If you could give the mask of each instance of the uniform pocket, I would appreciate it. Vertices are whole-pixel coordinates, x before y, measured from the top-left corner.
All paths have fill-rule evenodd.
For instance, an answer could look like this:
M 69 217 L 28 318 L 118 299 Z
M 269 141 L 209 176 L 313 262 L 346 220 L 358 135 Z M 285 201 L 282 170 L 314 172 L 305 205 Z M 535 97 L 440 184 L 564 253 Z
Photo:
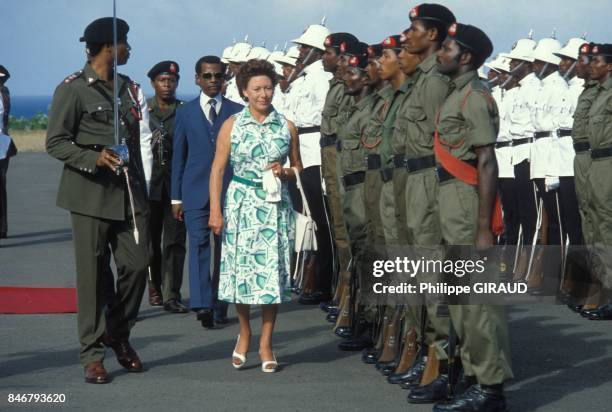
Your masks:
M 342 150 L 341 154 L 343 161 L 343 168 L 346 172 L 351 173 L 360 170 L 364 170 L 364 153 L 363 149 L 359 140 L 355 139 L 342 139 Z
M 105 123 L 112 122 L 113 118 L 113 109 L 110 103 L 106 101 L 101 102 L 92 103 L 85 105 L 85 109 L 91 118 L 96 121 Z

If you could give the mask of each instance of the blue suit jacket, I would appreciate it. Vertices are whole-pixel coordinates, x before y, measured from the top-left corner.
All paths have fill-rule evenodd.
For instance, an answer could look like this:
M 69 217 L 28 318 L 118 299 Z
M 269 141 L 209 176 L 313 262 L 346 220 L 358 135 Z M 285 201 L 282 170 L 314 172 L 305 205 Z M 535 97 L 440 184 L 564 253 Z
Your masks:
M 174 128 L 171 186 L 171 199 L 182 201 L 184 210 L 201 209 L 207 206 L 209 199 L 209 182 L 210 172 L 214 156 L 216 138 L 223 122 L 232 115 L 242 110 L 243 106 L 223 97 L 220 112 L 212 127 L 201 109 L 199 97 L 185 104 L 177 110 Z M 228 161 L 228 167 L 224 176 L 224 190 L 231 179 L 231 169 Z

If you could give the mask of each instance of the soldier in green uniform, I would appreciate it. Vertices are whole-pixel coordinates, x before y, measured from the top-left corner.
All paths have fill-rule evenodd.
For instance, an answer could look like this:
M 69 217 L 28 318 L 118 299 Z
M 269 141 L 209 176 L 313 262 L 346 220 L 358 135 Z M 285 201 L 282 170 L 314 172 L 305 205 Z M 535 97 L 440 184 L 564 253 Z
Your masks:
M 436 196 L 437 184 L 433 151 L 433 135 L 437 110 L 448 94 L 448 79 L 439 73 L 436 67 L 436 54 L 445 38 L 448 28 L 455 20 L 453 13 L 442 5 L 425 3 L 415 7 L 410 12 L 411 26 L 403 32 L 404 37 L 403 46 L 407 52 L 418 55 L 421 61 L 414 76 L 415 80 L 409 97 L 404 101 L 396 119 L 396 128 L 403 131 L 407 174 L 404 192 L 405 202 L 406 241 L 414 253 L 429 259 L 439 258 L 441 237 Z M 409 389 L 420 383 L 427 385 L 437 374 L 437 360 L 444 362 L 446 355 L 445 347 L 449 328 L 449 320 L 442 307 L 435 304 L 427 305 L 425 324 L 419 321 L 419 329 L 424 331 L 424 345 L 421 355 L 413 367 L 407 372 L 409 376 L 402 386 Z M 412 402 L 433 401 L 434 394 L 427 392 L 412 393 Z M 424 319 L 426 314 L 419 314 L 419 320 Z M 401 141 L 401 135 L 396 140 Z
M 342 201 L 343 218 L 347 229 L 352 259 L 352 266 L 356 274 L 357 287 L 364 288 L 365 274 L 361 269 L 361 264 L 365 247 L 366 235 L 366 222 L 364 203 L 364 186 L 365 168 L 363 162 L 363 148 L 361 142 L 361 138 L 368 122 L 375 99 L 372 89 L 368 84 L 368 76 L 366 70 L 368 64 L 367 55 L 368 45 L 359 41 L 343 45 L 343 50 L 347 59 L 347 68 L 344 78 L 347 89 L 347 94 L 354 98 L 354 103 L 349 109 L 347 118 L 338 128 L 338 170 L 342 177 L 341 181 L 343 190 Z M 364 328 L 360 321 L 352 324 L 352 336 L 339 344 L 339 349 L 349 351 L 360 350 L 370 345 L 372 341 L 371 328 Z M 357 307 L 358 313 L 354 316 L 354 320 L 363 318 L 368 325 L 372 325 L 374 321 L 374 315 L 371 308 L 364 308 L 363 303 L 357 297 Z
M 170 185 L 173 129 L 176 109 L 184 103 L 175 97 L 179 79 L 179 64 L 173 61 L 162 61 L 151 68 L 147 74 L 156 95 L 148 100 L 150 130 L 152 131 L 153 166 L 149 194 L 151 239 L 152 243 L 152 258 L 149 285 L 149 300 L 152 305 L 162 305 L 162 295 L 164 310 L 174 313 L 187 313 L 189 309 L 181 303 L 180 289 L 182 285 L 185 254 L 186 233 L 184 223 L 173 218 L 171 203 Z
M 332 33 L 324 40 L 325 50 L 322 60 L 324 70 L 335 75 L 329 82 L 330 86 L 326 97 L 321 120 L 321 167 L 329 206 L 332 229 L 338 262 L 338 279 L 334 301 L 336 307 L 349 279 L 348 266 L 350 259 L 350 251 L 346 229 L 342 216 L 341 195 L 342 190 L 337 173 L 336 144 L 339 121 L 342 112 L 353 104 L 353 98 L 346 93 L 346 87 L 342 78 L 344 74 L 343 66 L 338 63 L 341 58 L 340 47 L 342 43 L 352 43 L 358 41 L 351 33 Z
M 146 103 L 138 85 L 125 76 L 113 73 L 113 54 L 116 46 L 119 65 L 127 63 L 130 48 L 127 42 L 128 24 L 123 20 L 117 19 L 117 44 L 113 45 L 113 18 L 101 18 L 88 25 L 81 40 L 86 42 L 88 60 L 83 69 L 66 78 L 56 89 L 50 109 L 46 145 L 47 152 L 64 163 L 57 201 L 58 206 L 71 212 L 76 263 L 78 308 L 78 333 L 81 346 L 80 359 L 85 368 L 85 380 L 89 383 L 107 383 L 110 379 L 103 365 L 105 351 L 103 345 L 110 346 L 116 354 L 118 362 L 130 372 L 139 372 L 143 370 L 140 360 L 128 340 L 136 318 L 146 284 L 147 269 L 149 265 L 147 229 L 148 207 L 145 174 L 151 167 L 150 135 L 141 143 L 140 121 L 146 113 Z M 117 153 L 108 148 L 115 144 L 113 106 L 113 79 L 116 74 L 118 83 L 120 134 L 129 149 L 129 164 L 123 165 Z M 102 297 L 102 280 L 107 267 L 106 255 L 110 244 L 117 269 L 116 293 L 112 302 L 105 307 Z M 117 174 L 116 170 L 125 166 L 129 172 Z M 129 175 L 129 188 L 126 182 Z
M 372 115 L 366 125 L 361 140 L 362 150 L 361 154 L 368 152 L 370 146 L 366 141 L 368 137 L 376 134 L 376 128 L 373 124 L 380 126 L 381 121 L 376 118 L 375 114 L 380 110 L 381 98 L 380 91 L 382 83 L 377 75 L 377 64 L 376 60 L 381 51 L 379 46 L 376 50 L 372 46 L 367 47 L 368 57 L 367 75 L 368 77 L 368 86 L 373 94 L 371 98 L 376 101 L 372 103 L 371 110 Z M 373 223 L 372 218 L 379 214 L 371 209 L 375 206 L 378 211 L 378 192 L 370 190 L 367 182 L 368 178 L 368 171 L 366 170 L 364 179 L 364 191 L 369 194 L 365 198 L 364 208 L 365 208 L 367 249 L 374 244 L 371 231 L 376 229 L 382 239 L 382 225 Z M 344 327 L 337 324 L 335 332 L 338 336 L 345 337 L 351 336 L 353 331 L 348 327 Z M 362 343 L 356 343 L 354 351 L 361 344 L 362 349 L 364 347 L 362 338 L 356 340 Z M 364 262 L 370 258 L 367 252 L 361 261 Z M 353 56 L 352 52 L 346 52 L 347 57 Z M 341 312 L 348 312 L 343 307 Z M 347 302 L 346 307 L 352 303 Z M 385 244 L 382 241 L 378 244 Z M 345 345 L 349 344 L 347 340 Z M 362 156 L 361 162 L 364 161 Z M 367 263 L 362 264 L 367 265 Z
M 612 181 L 610 173 L 612 165 L 612 44 L 594 44 L 591 50 L 590 75 L 591 80 L 596 82 L 597 95 L 588 112 L 588 135 L 591 151 L 591 163 L 587 178 L 587 187 L 589 203 L 589 215 L 592 225 L 593 232 L 591 241 L 593 246 L 593 271 L 596 277 L 601 281 L 603 288 L 603 302 L 597 309 L 587 314 L 589 320 L 612 320 L 612 258 L 611 254 L 612 240 Z
M 385 186 L 390 186 L 387 192 L 392 198 L 383 203 L 381 198 L 381 210 L 388 210 L 381 214 L 383 226 L 394 225 L 397 233 L 397 247 L 393 248 L 393 256 L 401 255 L 408 241 L 405 219 L 405 185 L 407 174 L 405 167 L 405 155 L 404 140 L 407 138 L 404 121 L 401 125 L 397 123 L 397 117 L 411 93 L 417 77 L 415 73 L 420 60 L 417 55 L 409 53 L 402 44 L 405 40 L 405 36 L 393 36 L 393 42 L 389 41 L 391 47 L 386 47 L 383 41 L 383 55 L 380 60 L 381 66 L 381 78 L 388 79 L 396 91 L 393 102 L 383 126 L 383 143 L 391 153 L 385 163 L 389 168 L 393 168 L 392 181 L 382 186 L 385 193 Z M 392 374 L 388 378 L 389 383 L 399 384 L 411 379 L 413 375 L 408 372 L 413 362 L 416 342 L 420 338 L 419 318 L 420 310 L 418 306 L 408 304 L 403 306 L 403 325 L 402 350 L 399 363 Z
M 479 252 L 494 246 L 494 231 L 501 225 L 501 213 L 495 215 L 500 221 L 495 221 L 493 212 L 497 194 L 497 165 L 494 148 L 499 128 L 499 116 L 496 104 L 487 87 L 479 79 L 477 70 L 491 54 L 493 46 L 487 35 L 481 30 L 473 26 L 455 23 L 448 29 L 448 36 L 438 54 L 438 71 L 450 77 L 450 93 L 439 110 L 437 117 L 434 145 L 439 183 L 437 192 L 440 228 L 444 242 L 450 250 L 459 245 L 473 245 Z M 473 385 L 450 401 L 436 404 L 433 411 L 505 411 L 506 407 L 503 392 L 503 382 L 512 377 L 507 326 L 503 306 L 465 304 L 461 305 L 449 305 L 451 320 L 459 338 L 461 359 L 469 368 L 464 369 L 466 377 Z M 430 390 L 435 393 L 445 394 L 448 386 L 448 378 L 442 370 L 439 378 L 430 385 L 438 385 Z

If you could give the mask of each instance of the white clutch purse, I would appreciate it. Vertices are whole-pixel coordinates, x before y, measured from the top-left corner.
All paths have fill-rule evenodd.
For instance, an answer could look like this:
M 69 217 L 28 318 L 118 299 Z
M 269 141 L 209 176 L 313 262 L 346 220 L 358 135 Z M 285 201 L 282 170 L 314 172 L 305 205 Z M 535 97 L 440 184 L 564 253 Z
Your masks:
M 311 215 L 307 200 L 304 193 L 299 174 L 296 168 L 293 168 L 296 179 L 296 185 L 299 190 L 301 196 L 304 214 L 298 212 L 294 210 L 295 224 L 295 252 L 310 251 L 317 251 L 317 243 L 315 231 L 316 231 L 316 224 Z

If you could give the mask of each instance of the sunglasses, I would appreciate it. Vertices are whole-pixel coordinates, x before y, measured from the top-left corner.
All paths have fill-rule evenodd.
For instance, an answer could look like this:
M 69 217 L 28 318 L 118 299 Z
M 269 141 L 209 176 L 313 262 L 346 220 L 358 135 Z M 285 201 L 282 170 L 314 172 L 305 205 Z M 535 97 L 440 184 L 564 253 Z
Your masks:
M 214 77 L 216 79 L 221 79 L 224 77 L 224 73 L 219 72 L 213 73 L 207 72 L 209 73 L 202 73 L 201 76 L 204 79 L 210 80 L 211 79 Z

